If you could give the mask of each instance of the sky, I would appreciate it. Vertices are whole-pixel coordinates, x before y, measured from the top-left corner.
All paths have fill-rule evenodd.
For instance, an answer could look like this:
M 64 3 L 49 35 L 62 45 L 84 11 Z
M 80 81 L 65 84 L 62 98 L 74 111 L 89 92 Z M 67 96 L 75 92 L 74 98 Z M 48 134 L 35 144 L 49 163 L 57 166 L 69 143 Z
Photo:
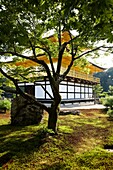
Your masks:
M 113 54 L 111 54 L 108 56 L 101 55 L 99 56 L 101 57 L 94 59 L 89 58 L 88 61 L 93 62 L 93 63 L 98 65 L 99 66 L 103 67 L 104 68 L 108 68 L 113 67 Z

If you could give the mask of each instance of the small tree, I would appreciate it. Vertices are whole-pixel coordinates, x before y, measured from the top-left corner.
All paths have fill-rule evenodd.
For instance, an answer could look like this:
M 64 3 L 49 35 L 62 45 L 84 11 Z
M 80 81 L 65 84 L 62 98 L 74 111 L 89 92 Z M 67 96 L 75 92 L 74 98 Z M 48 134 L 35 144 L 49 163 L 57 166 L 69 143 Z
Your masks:
M 106 97 L 102 99 L 102 101 L 103 105 L 111 109 L 113 109 L 113 96 L 106 96 Z
M 4 109 L 10 110 L 11 108 L 11 101 L 7 99 L 3 99 L 5 100 L 0 100 L 0 109 L 6 108 Z
M 95 85 L 93 88 L 93 92 L 95 96 L 95 98 L 99 98 L 100 97 L 102 92 L 103 92 L 103 89 L 101 85 L 99 84 Z
M 110 85 L 109 87 L 108 94 L 109 96 L 113 96 L 113 86 Z
M 102 104 L 107 107 L 108 111 L 107 112 L 110 117 L 113 117 L 113 86 L 109 86 L 109 89 L 107 94 L 103 97 L 101 99 Z

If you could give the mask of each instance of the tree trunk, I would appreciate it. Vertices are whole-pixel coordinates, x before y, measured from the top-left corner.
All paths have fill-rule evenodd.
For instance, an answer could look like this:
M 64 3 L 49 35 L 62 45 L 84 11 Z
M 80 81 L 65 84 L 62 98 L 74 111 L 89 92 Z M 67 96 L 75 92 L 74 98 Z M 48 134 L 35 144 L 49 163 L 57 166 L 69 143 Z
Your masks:
M 48 122 L 48 129 L 50 129 L 54 131 L 56 134 L 57 132 L 57 123 L 58 117 L 60 110 L 59 104 L 58 106 L 53 106 L 55 105 L 51 106 L 49 113 Z
M 52 82 L 51 80 L 51 87 L 53 91 L 54 100 L 53 101 L 50 108 L 49 109 L 48 114 L 49 112 L 48 123 L 48 129 L 49 129 L 53 130 L 57 135 L 57 123 L 58 117 L 60 110 L 61 95 L 59 93 L 59 83 L 57 75 L 56 76 L 53 80 Z

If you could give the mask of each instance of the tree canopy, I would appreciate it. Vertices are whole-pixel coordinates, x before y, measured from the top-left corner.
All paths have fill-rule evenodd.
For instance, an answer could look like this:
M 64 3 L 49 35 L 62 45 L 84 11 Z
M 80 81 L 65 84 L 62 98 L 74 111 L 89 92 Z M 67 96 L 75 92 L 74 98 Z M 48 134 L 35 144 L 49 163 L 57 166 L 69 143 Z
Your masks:
M 46 72 L 50 82 L 53 94 L 53 102 L 51 106 L 51 111 L 52 113 L 54 109 L 58 111 L 58 106 L 61 100 L 59 93 L 59 84 L 66 76 L 70 70 L 75 61 L 82 57 L 95 51 L 104 48 L 104 45 L 93 48 L 94 43 L 100 40 L 106 40 L 109 42 L 113 42 L 113 18 L 112 14 L 113 10 L 113 4 L 112 0 L 86 0 L 84 3 L 84 0 L 77 0 L 73 1 L 63 0 L 40 0 L 36 1 L 26 0 L 21 1 L 13 0 L 1 0 L 0 11 L 0 55 L 5 57 L 7 56 L 12 58 L 12 62 L 16 62 L 20 60 L 29 60 L 39 64 Z M 35 72 L 31 66 L 28 70 L 24 68 L 23 72 L 20 67 L 13 68 L 7 64 L 7 61 L 2 61 L 0 64 L 1 66 L 0 71 L 4 76 L 12 81 L 16 87 L 18 92 L 26 98 L 26 94 L 24 94 L 18 86 L 18 82 L 20 78 L 26 78 L 25 72 L 29 74 L 29 71 Z M 71 56 L 71 61 L 67 68 L 62 75 L 60 72 L 62 63 L 62 57 L 66 53 Z M 44 37 L 48 31 L 54 31 L 54 35 L 57 39 L 57 43 L 52 43 L 49 39 Z M 62 42 L 62 31 L 68 31 L 70 38 L 64 42 Z M 47 64 L 44 60 L 39 60 L 39 56 L 44 55 L 48 57 L 51 66 L 51 70 Z M 54 57 L 58 58 L 57 67 L 55 70 L 52 58 Z M 47 111 L 50 112 L 50 111 L 47 107 L 40 103 L 37 103 L 41 106 Z M 71 32 L 73 29 L 75 33 L 75 36 L 72 36 Z

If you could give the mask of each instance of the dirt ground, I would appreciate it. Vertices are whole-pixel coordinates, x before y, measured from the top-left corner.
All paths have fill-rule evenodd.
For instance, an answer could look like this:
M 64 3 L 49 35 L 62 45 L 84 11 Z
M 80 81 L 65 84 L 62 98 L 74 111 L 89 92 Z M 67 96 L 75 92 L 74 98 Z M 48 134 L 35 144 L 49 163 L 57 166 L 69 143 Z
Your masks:
M 94 108 L 94 109 L 77 109 L 77 110 L 79 110 L 80 112 L 85 113 L 85 115 L 89 116 L 88 115 L 91 116 L 92 114 L 95 111 L 99 113 L 100 112 L 101 113 L 102 111 L 105 111 L 104 109 L 98 109 L 98 108 L 97 109 Z M 2 119 L 2 118 L 10 118 L 11 115 L 10 115 L 10 112 L 8 111 L 6 113 L 0 113 L 0 119 Z M 69 110 L 65 108 L 65 109 L 62 109 L 62 110 Z M 72 109 L 72 110 L 76 110 L 76 109 Z M 71 110 L 71 109 L 70 110 Z
M 5 118 L 10 118 L 10 112 L 8 111 L 5 113 L 0 113 L 0 119 Z

